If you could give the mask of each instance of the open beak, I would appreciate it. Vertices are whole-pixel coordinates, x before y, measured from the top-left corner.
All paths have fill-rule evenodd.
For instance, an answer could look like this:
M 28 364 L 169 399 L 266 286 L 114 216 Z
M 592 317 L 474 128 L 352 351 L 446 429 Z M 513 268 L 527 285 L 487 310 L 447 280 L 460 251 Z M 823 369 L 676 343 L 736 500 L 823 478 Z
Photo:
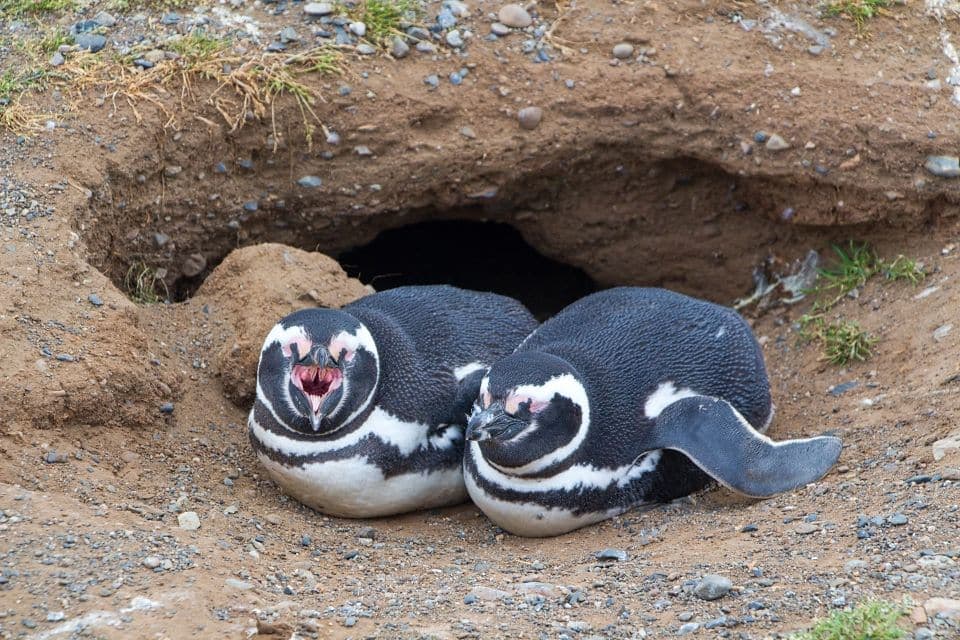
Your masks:
M 326 400 L 343 384 L 343 373 L 333 362 L 325 348 L 316 348 L 295 362 L 291 374 L 292 382 L 303 394 L 310 408 L 310 418 L 312 427 L 315 432 L 320 430 L 324 416 L 323 407 Z
M 467 440 L 480 442 L 491 439 L 507 440 L 519 434 L 526 426 L 524 422 L 506 414 L 499 403 L 495 403 L 486 409 L 472 416 L 468 422 L 465 436 Z

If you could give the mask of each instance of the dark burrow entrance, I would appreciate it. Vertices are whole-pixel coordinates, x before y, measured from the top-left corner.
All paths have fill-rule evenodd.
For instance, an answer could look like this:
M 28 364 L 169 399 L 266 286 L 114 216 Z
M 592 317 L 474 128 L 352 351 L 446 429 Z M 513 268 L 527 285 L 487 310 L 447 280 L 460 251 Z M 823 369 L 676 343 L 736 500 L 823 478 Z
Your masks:
M 344 251 L 337 256 L 346 273 L 380 290 L 408 285 L 449 284 L 464 288 L 495 292 L 521 300 L 539 319 L 545 319 L 581 297 L 599 288 L 588 275 L 578 268 L 545 257 L 528 244 L 515 228 L 502 223 L 456 220 L 422 222 L 381 232 L 370 243 Z

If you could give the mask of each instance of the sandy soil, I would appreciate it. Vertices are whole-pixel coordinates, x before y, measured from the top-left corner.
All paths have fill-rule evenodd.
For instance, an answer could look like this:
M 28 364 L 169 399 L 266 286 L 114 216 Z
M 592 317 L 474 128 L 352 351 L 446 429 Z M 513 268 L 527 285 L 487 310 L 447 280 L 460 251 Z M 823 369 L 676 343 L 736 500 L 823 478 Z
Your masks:
M 282 638 L 667 637 L 692 620 L 700 637 L 775 637 L 862 599 L 960 598 L 958 454 L 934 462 L 931 444 L 960 430 L 958 181 L 933 177 L 922 168 L 927 154 L 955 153 L 960 137 L 949 85 L 931 89 L 927 72 L 949 75 L 940 35 L 957 27 L 954 18 L 937 21 L 913 3 L 871 23 L 869 38 L 858 37 L 851 22 L 817 18 L 811 6 L 588 2 L 540 11 L 571 50 L 557 62 L 535 65 L 519 52 L 519 40 L 470 42 L 472 70 L 462 86 L 426 90 L 424 75 L 449 72 L 464 63 L 448 52 L 396 61 L 380 57 L 349 59 L 352 94 L 316 107 L 325 123 L 344 137 L 342 146 L 305 148 L 295 106 L 279 104 L 281 151 L 270 152 L 271 122 L 255 123 L 229 134 L 203 102 L 189 103 L 173 122 L 142 105 L 143 123 L 90 92 L 70 111 L 50 97 L 58 128 L 23 140 L 2 132 L 4 178 L 56 213 L 30 219 L 5 211 L 0 242 L 0 509 L 0 636 L 5 637 Z M 778 413 L 770 434 L 779 438 L 833 431 L 846 442 L 840 464 L 821 483 L 763 502 L 744 500 L 720 489 L 553 539 L 528 540 L 501 533 L 471 505 L 375 521 L 347 521 L 318 515 L 280 494 L 257 466 L 246 439 L 245 418 L 260 340 L 275 319 L 301 304 L 340 305 L 368 291 L 315 249 L 331 254 L 368 241 L 381 229 L 436 218 L 507 221 L 542 253 L 583 269 L 600 284 L 660 284 L 727 303 L 749 291 L 755 266 L 783 269 L 810 250 L 853 237 L 870 240 L 883 256 L 914 255 L 932 272 L 920 286 L 872 281 L 831 313 L 858 322 L 879 339 L 872 360 L 842 368 L 824 363 L 816 346 L 799 340 L 795 323 L 810 304 L 772 308 L 752 320 L 767 357 Z M 167 270 L 166 286 L 190 298 L 178 304 L 136 305 L 121 287 L 135 260 Z M 836 32 L 826 53 L 811 55 L 809 39 L 770 17 L 780 10 Z M 721 573 L 735 584 L 729 595 L 710 603 L 693 596 L 692 585 L 703 573 Z M 610 48 L 625 37 L 657 49 L 646 63 L 611 65 Z M 529 103 L 545 108 L 544 120 L 534 132 L 519 129 L 515 111 Z M 916 626 L 946 638 L 958 637 L 957 622 L 923 617 Z M 758 130 L 784 136 L 792 148 L 771 152 L 753 139 Z M 597 561 L 595 553 L 610 546 L 628 552 L 623 562 Z M 321 175 L 324 187 L 306 192 L 295 185 L 301 175 Z M 494 4 L 480 2 L 473 18 L 482 34 Z M 186 275 L 184 264 L 198 253 L 207 265 L 199 276 Z M 197 513 L 200 529 L 181 529 L 178 515 Z M 730 16 L 759 21 L 749 32 Z M 235 167 L 247 157 L 255 161 L 248 174 Z M 257 15 L 279 28 L 285 17 Z

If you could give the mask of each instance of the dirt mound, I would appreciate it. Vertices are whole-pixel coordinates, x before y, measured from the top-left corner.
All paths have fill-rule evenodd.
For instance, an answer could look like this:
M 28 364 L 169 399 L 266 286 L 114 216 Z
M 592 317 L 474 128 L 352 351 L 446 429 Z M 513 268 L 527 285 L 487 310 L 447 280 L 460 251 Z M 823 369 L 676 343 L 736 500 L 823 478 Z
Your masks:
M 269 243 L 235 250 L 208 277 L 189 304 L 194 309 L 201 308 L 204 314 L 219 316 L 226 330 L 221 334 L 212 359 L 228 397 L 239 405 L 245 406 L 254 394 L 258 359 L 263 340 L 273 325 L 282 317 L 298 309 L 311 306 L 338 308 L 372 291 L 356 279 L 349 278 L 336 261 L 320 253 L 311 253 L 284 245 Z

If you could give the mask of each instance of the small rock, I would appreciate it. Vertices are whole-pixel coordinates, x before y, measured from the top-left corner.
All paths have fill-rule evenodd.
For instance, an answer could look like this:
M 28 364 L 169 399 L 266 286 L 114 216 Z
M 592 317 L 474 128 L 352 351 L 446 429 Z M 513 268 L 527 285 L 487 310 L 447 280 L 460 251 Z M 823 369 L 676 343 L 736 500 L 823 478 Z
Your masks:
M 754 532 L 758 531 L 758 526 L 755 524 L 747 524 L 740 529 L 740 532 L 745 533 Z
M 445 40 L 448 45 L 454 48 L 461 48 L 464 44 L 462 36 L 458 30 L 452 30 L 446 33 Z
M 886 519 L 887 523 L 893 526 L 900 526 L 904 525 L 908 523 L 908 517 L 901 513 L 896 513 Z
M 50 60 L 50 65 L 56 67 L 61 66 L 66 62 L 64 55 L 58 51 L 53 54 Z
M 818 526 L 811 523 L 805 522 L 800 524 L 795 528 L 795 532 L 800 535 L 808 535 L 814 533 L 819 530 Z
M 509 592 L 504 591 L 488 587 L 478 586 L 472 589 L 467 595 L 467 597 L 472 596 L 478 600 L 487 601 L 498 601 L 511 595 Z
M 714 574 L 704 574 L 701 579 L 694 589 L 694 594 L 704 600 L 716 600 L 726 595 L 732 587 L 732 582 L 726 577 Z
M 525 130 L 532 130 L 537 128 L 541 121 L 543 116 L 543 111 L 540 107 L 532 106 L 523 108 L 518 111 L 518 121 L 521 128 Z
M 954 156 L 928 156 L 924 166 L 932 174 L 941 177 L 960 177 L 960 157 Z
M 357 623 L 357 618 L 353 616 L 349 616 L 344 619 L 344 626 L 349 628 L 354 627 Z
M 225 585 L 232 588 L 244 591 L 253 589 L 253 585 L 249 582 L 241 580 L 234 578 L 227 578 L 225 581 Z
M 96 307 L 100 307 L 104 304 L 102 299 L 99 295 L 95 293 L 88 294 L 88 301 Z
M 956 468 L 944 468 L 940 474 L 942 479 L 945 480 L 956 481 L 960 480 L 960 469 Z
M 426 41 L 419 41 L 416 45 L 416 50 L 422 53 L 428 54 L 432 54 L 436 52 L 436 48 L 434 44 L 430 42 Z
M 99 26 L 109 28 L 115 26 L 117 22 L 116 18 L 110 14 L 106 12 L 101 11 L 94 16 L 93 21 Z
M 946 338 L 948 334 L 952 331 L 953 325 L 949 323 L 937 328 L 933 333 L 933 339 L 938 342 L 939 342 Z
M 178 523 L 181 529 L 188 530 L 196 530 L 200 528 L 201 524 L 198 514 L 192 511 L 187 511 L 178 515 Z
M 177 24 L 180 22 L 181 18 L 179 14 L 170 12 L 163 15 L 160 20 L 161 24 L 169 26 Z
M 694 616 L 694 612 L 682 612 L 676 617 L 682 622 L 688 622 L 692 620 Z
M 475 131 L 469 126 L 465 126 L 459 129 L 459 133 L 466 138 L 471 139 L 475 139 L 476 135 Z
M 688 622 L 680 627 L 677 631 L 677 635 L 681 636 L 690 634 L 696 632 L 700 627 L 700 623 Z
M 498 13 L 499 22 L 511 28 L 526 28 L 532 24 L 532 19 L 529 13 L 520 5 L 511 3 L 503 6 Z
M 300 542 L 301 546 L 306 547 L 310 547 L 312 543 L 312 537 L 308 534 L 302 534 Z
M 165 177 L 170 178 L 174 178 L 178 176 L 183 170 L 181 166 L 177 165 L 168 165 L 164 167 L 164 173 Z
M 364 37 L 366 33 L 366 27 L 365 23 L 361 22 L 353 22 L 349 24 L 348 28 L 350 32 L 359 37 Z
M 143 566 L 149 569 L 155 569 L 161 566 L 161 558 L 154 556 L 146 556 L 142 561 Z
M 374 55 L 377 51 L 376 47 L 368 43 L 361 43 L 356 46 L 356 50 L 358 54 L 363 55 Z
M 304 5 L 303 12 L 309 16 L 318 16 L 316 17 L 331 15 L 334 11 L 334 4 L 327 2 L 311 2 Z
M 629 58 L 633 55 L 634 49 L 633 45 L 626 43 L 619 43 L 613 47 L 612 51 L 614 58 L 623 60 Z
M 76 36 L 74 41 L 76 45 L 93 53 L 96 53 L 102 50 L 106 46 L 107 40 L 103 35 L 87 33 L 83 33 Z
M 161 413 L 168 414 L 172 414 L 174 410 L 174 406 L 173 403 L 167 402 L 162 404 L 161 404 L 159 409 Z
M 436 74 L 431 74 L 424 78 L 424 83 L 433 88 L 437 88 L 439 85 L 439 78 Z
M 58 463 L 60 464 L 68 462 L 68 456 L 64 453 L 59 453 L 53 450 L 47 452 L 44 458 L 44 461 L 49 464 L 53 464 Z
M 357 537 L 360 538 L 376 539 L 377 535 L 377 530 L 373 527 L 365 526 L 367 527 L 363 527 L 357 531 Z
M 22 620 L 22 622 L 23 626 L 30 629 L 33 629 L 37 627 L 37 623 L 33 620 L 29 618 L 26 618 Z
M 475 604 L 478 600 L 477 595 L 470 593 L 464 596 L 463 602 L 468 605 Z
M 818 56 L 824 51 L 825 47 L 821 45 L 813 45 L 807 48 L 808 53 L 814 56 Z
M 410 48 L 409 46 L 403 38 L 399 36 L 394 36 L 391 42 L 391 55 L 395 58 L 401 59 L 405 57 L 409 54 Z
M 491 24 L 491 32 L 495 35 L 499 37 L 503 37 L 509 35 L 512 31 L 508 26 L 500 22 L 495 22 Z
M 960 620 L 960 600 L 939 597 L 935 597 L 927 600 L 923 603 L 923 607 L 929 618 L 938 617 L 957 620 Z
M 203 254 L 197 253 L 193 253 L 186 257 L 181 264 L 181 271 L 184 276 L 189 277 L 195 277 L 204 271 L 207 265 L 207 261 Z
M 768 151 L 779 151 L 789 149 L 791 145 L 783 138 L 777 134 L 771 134 L 769 138 L 766 141 L 765 146 Z
M 595 553 L 595 559 L 602 561 L 613 561 L 622 562 L 627 560 L 628 556 L 627 552 L 623 550 L 614 548 L 606 548 Z
M 46 620 L 48 622 L 61 622 L 65 620 L 67 615 L 62 611 L 50 611 L 47 613 Z
M 282 29 L 279 33 L 279 38 L 281 43 L 294 43 L 299 41 L 299 36 L 295 29 L 291 26 L 287 26 Z
M 311 175 L 307 175 L 300 178 L 297 182 L 299 186 L 306 188 L 318 188 L 322 185 L 322 181 L 319 177 Z
M 960 433 L 955 433 L 933 443 L 932 448 L 933 457 L 935 461 L 939 461 L 949 454 L 957 454 L 960 450 Z

